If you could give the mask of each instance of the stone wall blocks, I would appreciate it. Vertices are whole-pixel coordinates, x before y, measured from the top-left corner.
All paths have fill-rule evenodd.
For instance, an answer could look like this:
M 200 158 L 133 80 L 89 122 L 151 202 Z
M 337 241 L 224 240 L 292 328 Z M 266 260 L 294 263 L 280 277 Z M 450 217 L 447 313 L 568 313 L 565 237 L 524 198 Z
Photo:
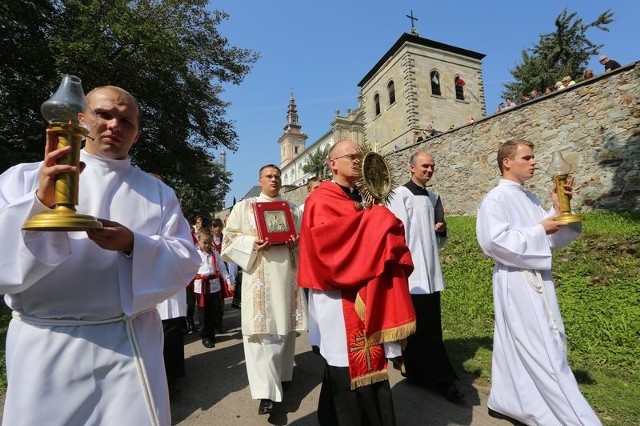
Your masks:
M 592 81 L 579 83 L 577 87 L 499 114 L 494 114 L 472 126 L 465 126 L 415 145 L 408 144 L 401 152 L 386 155 L 395 181 L 399 185 L 410 179 L 407 164 L 410 155 L 417 150 L 425 150 L 435 155 L 437 167 L 432 183 L 433 189 L 444 197 L 447 214 L 475 216 L 477 206 L 486 192 L 498 183 L 499 177 L 496 161 L 496 150 L 501 142 L 522 138 L 535 143 L 539 170 L 528 186 L 538 195 L 544 206 L 549 207 L 552 184 L 550 177 L 545 174 L 551 152 L 562 148 L 564 157 L 575 167 L 576 191 L 571 205 L 576 211 L 604 209 L 640 211 L 640 134 L 640 62 L 608 75 L 600 76 Z M 452 114 L 443 104 L 434 116 L 420 115 L 421 123 L 436 122 L 435 128 L 444 132 L 448 123 L 442 118 Z M 306 196 L 306 188 L 302 187 L 283 195 L 300 205 Z M 430 94 L 426 93 L 418 92 L 418 102 Z M 398 117 L 393 120 L 407 121 L 407 117 Z M 293 198 L 293 192 L 300 193 Z

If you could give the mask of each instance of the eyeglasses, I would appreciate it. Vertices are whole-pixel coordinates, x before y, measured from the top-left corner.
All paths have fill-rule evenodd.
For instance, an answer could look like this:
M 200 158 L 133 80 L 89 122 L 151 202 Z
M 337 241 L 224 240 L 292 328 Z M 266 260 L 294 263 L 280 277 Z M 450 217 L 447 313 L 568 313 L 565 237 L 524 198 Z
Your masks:
M 360 161 L 361 160 L 361 156 L 357 154 L 353 153 L 351 154 L 347 154 L 337 157 L 331 158 L 334 160 L 340 159 L 343 158 L 347 158 L 352 162 L 356 161 L 356 160 Z

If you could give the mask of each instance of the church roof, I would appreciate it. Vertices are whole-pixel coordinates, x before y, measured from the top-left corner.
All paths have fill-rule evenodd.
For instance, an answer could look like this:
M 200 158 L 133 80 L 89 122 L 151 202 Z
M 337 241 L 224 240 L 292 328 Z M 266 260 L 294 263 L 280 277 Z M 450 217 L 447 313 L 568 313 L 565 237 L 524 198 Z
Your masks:
M 409 43 L 417 44 L 423 46 L 445 51 L 473 58 L 479 60 L 483 59 L 486 55 L 481 53 L 461 48 L 421 37 L 410 33 L 403 33 L 401 37 L 396 42 L 374 66 L 358 84 L 358 87 L 363 87 L 367 82 L 386 62 L 389 58 L 399 50 L 404 44 Z
M 244 196 L 241 200 L 259 196 L 261 192 L 261 186 L 257 185 L 255 186 L 253 186 Z
M 251 188 L 241 199 L 242 200 L 249 199 L 247 198 L 257 197 L 260 195 L 261 191 L 261 186 L 257 185 Z M 283 185 L 281 189 L 281 194 L 290 190 L 295 189 L 298 187 L 291 185 Z

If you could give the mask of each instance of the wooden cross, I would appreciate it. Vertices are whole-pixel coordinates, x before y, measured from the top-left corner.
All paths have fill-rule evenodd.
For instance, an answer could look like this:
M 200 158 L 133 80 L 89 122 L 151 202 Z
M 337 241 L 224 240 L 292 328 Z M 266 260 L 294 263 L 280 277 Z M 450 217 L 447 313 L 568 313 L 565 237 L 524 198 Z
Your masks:
M 367 371 L 372 371 L 370 348 L 371 350 L 366 334 L 366 332 L 363 328 L 363 334 L 359 337 L 354 337 L 354 341 L 355 345 L 351 348 L 350 347 L 350 352 L 363 351 L 365 352 L 367 363 Z

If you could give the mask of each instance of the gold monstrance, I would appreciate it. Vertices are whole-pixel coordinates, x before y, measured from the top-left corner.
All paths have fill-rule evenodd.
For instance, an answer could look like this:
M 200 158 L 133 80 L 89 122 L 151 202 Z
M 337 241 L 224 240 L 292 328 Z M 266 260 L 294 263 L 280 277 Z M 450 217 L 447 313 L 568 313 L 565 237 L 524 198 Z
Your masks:
M 564 188 L 568 177 L 571 172 L 571 166 L 563 157 L 560 151 L 555 151 L 552 155 L 552 159 L 548 171 L 553 177 L 560 207 L 560 215 L 555 218 L 556 220 L 567 223 L 582 222 L 582 217 L 571 212 L 570 199 L 564 192 Z
M 69 154 L 58 160 L 58 164 L 73 165 L 79 169 L 81 144 L 92 127 L 97 123 L 97 118 L 89 106 L 84 94 L 80 78 L 70 75 L 64 75 L 61 83 L 54 95 L 41 106 L 42 115 L 50 123 L 49 128 L 55 131 L 57 138 L 57 150 L 71 145 L 72 149 Z M 74 173 L 63 173 L 56 176 L 55 185 L 54 206 L 52 210 L 38 214 L 25 222 L 22 229 L 42 231 L 79 231 L 91 228 L 101 228 L 102 224 L 93 217 L 77 213 L 75 207 L 78 203 L 79 171 Z
M 384 205 L 388 203 L 391 193 L 395 186 L 388 166 L 383 156 L 373 150 L 366 144 L 358 144 L 358 150 L 359 162 L 358 177 L 356 184 L 363 198 L 363 207 L 368 208 L 375 204 L 379 204 Z

